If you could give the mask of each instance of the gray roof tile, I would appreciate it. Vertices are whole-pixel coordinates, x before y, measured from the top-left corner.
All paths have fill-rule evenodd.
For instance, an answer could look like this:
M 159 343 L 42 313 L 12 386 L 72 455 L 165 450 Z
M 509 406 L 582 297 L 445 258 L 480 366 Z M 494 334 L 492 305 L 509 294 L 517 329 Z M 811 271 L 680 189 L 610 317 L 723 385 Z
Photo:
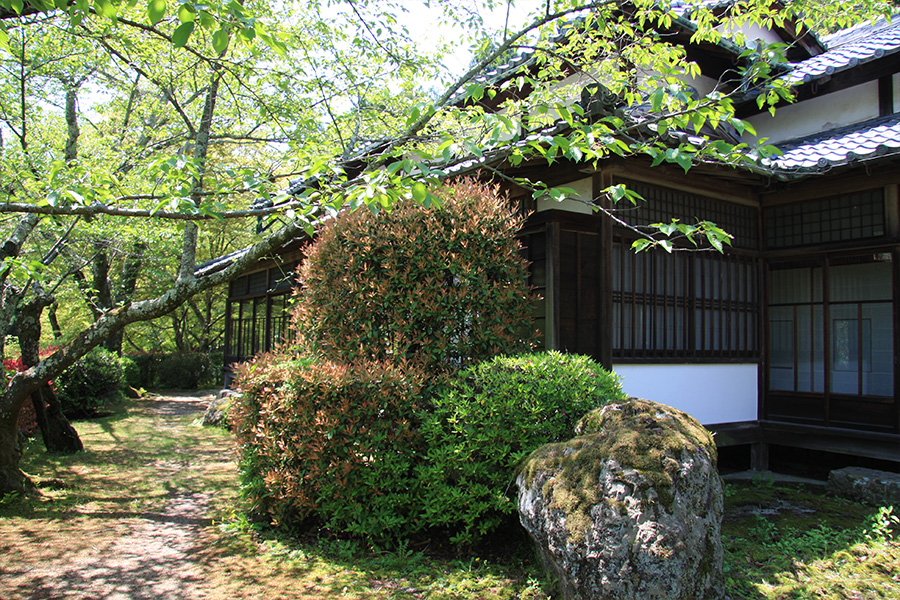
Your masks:
M 900 18 L 895 18 L 889 23 L 882 19 L 873 24 L 868 24 L 854 29 L 848 33 L 842 32 L 824 40 L 830 49 L 824 53 L 801 62 L 791 64 L 792 71 L 784 77 L 793 85 L 811 82 L 883 57 L 900 51 Z
M 888 156 L 900 156 L 900 113 L 804 137 L 777 144 L 783 155 L 761 161 L 763 166 L 776 170 L 782 174 L 818 172 L 849 164 L 856 161 L 865 161 Z

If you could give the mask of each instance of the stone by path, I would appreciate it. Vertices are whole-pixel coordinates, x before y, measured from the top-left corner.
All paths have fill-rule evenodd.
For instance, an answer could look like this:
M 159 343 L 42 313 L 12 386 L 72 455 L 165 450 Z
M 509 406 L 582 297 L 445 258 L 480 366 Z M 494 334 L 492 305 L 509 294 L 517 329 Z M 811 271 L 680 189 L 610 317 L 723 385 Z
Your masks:
M 0 599 L 135 600 L 203 600 L 206 596 L 202 588 L 202 567 L 193 559 L 202 529 L 212 524 L 206 516 L 211 494 L 187 491 L 173 492 L 163 511 L 138 513 L 88 513 L 92 518 L 109 519 L 109 528 L 117 532 L 112 543 L 107 542 L 76 553 L 65 552 L 66 540 L 65 523 L 60 524 L 60 530 L 42 543 L 50 546 L 59 545 L 61 551 L 54 555 L 51 551 L 43 563 L 2 570 L 6 585 L 0 580 Z M 168 420 L 191 414 L 201 415 L 211 397 L 177 396 L 158 397 L 148 409 L 149 413 L 160 416 L 160 426 L 165 427 Z M 148 476 L 161 477 L 189 462 L 187 456 L 182 464 L 158 461 L 148 466 Z M 9 596 L 2 591 L 16 590 Z

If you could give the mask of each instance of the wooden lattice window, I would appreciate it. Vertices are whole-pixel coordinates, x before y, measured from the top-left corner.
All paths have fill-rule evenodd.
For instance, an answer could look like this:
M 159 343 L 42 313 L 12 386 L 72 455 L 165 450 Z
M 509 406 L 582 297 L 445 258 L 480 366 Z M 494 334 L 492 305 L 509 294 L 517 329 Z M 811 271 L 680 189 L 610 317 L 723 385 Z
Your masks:
M 828 198 L 766 208 L 765 214 L 766 247 L 770 249 L 777 249 L 882 237 L 885 232 L 885 206 L 883 189 L 877 189 Z
M 673 252 L 653 251 L 636 254 L 630 248 L 631 239 L 616 237 L 613 246 L 612 259 L 613 359 L 670 359 L 757 360 L 759 351 L 758 336 L 759 303 L 758 280 L 758 261 L 751 257 L 713 252 Z
M 695 194 L 627 180 L 618 181 L 641 195 L 645 200 L 633 206 L 624 201 L 615 207 L 623 220 L 633 225 L 640 226 L 663 222 L 668 224 L 673 218 L 692 225 L 700 220 L 714 222 L 734 237 L 733 242 L 734 247 L 745 249 L 758 249 L 758 211 L 755 207 L 728 202 L 723 202 Z

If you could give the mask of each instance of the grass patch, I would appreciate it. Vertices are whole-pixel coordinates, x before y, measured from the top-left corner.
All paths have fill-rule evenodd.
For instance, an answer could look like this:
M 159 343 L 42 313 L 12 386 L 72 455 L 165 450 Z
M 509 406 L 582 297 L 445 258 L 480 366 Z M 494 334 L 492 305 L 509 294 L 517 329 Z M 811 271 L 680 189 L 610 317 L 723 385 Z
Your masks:
M 525 536 L 511 531 L 494 538 L 489 550 L 456 557 L 436 546 L 410 546 L 375 552 L 354 542 L 303 531 L 292 537 L 257 527 L 245 520 L 238 499 L 232 437 L 224 429 L 196 427 L 197 416 L 163 412 L 152 399 L 137 399 L 120 406 L 115 414 L 100 419 L 75 423 L 87 450 L 75 456 L 47 455 L 38 441 L 28 448 L 22 465 L 40 487 L 41 497 L 0 503 L 0 597 L 12 599 L 32 597 L 35 583 L 31 570 L 34 565 L 73 564 L 80 560 L 103 555 L 139 520 L 162 511 L 173 496 L 187 492 L 210 492 L 213 498 L 191 558 L 202 574 L 203 590 L 210 600 L 268 598 L 332 599 L 546 600 L 552 597 L 552 587 L 543 580 Z M 726 517 L 723 528 L 727 593 L 732 600 L 900 600 L 900 543 L 895 536 L 878 537 L 891 527 L 889 520 L 876 527 L 877 509 L 826 495 L 822 490 L 795 486 L 780 486 L 763 480 L 726 486 Z
M 878 510 L 859 503 L 828 495 L 823 490 L 800 486 L 773 485 L 770 481 L 726 485 L 726 516 L 723 526 L 727 593 L 734 599 L 759 600 L 867 600 L 900 598 L 900 539 L 878 526 Z

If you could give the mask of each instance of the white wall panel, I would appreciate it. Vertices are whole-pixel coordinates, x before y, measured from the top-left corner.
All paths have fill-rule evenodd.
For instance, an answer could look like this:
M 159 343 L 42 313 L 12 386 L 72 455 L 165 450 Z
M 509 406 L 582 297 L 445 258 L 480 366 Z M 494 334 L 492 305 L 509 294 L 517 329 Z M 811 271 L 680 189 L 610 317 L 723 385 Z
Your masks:
M 613 370 L 622 377 L 623 388 L 626 394 L 665 404 L 686 412 L 704 424 L 750 421 L 757 419 L 758 380 L 757 382 L 757 364 L 640 365 L 635 364 L 614 365 Z

